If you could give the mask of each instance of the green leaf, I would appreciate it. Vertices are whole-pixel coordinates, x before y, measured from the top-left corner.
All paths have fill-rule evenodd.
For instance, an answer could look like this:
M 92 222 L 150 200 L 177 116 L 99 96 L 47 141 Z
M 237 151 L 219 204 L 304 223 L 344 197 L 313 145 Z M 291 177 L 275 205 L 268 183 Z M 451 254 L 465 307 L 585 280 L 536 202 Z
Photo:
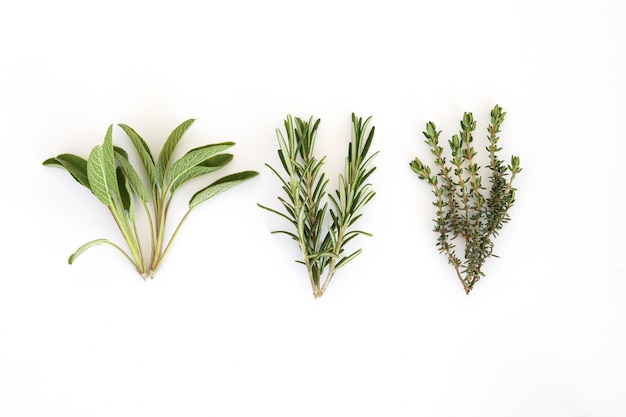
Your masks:
M 84 252 L 90 248 L 101 244 L 111 244 L 110 240 L 104 239 L 96 239 L 85 244 L 78 248 L 75 253 L 74 253 L 69 257 L 68 262 L 71 265 L 76 259 L 79 256 Z
M 70 154 L 61 154 L 54 158 L 50 158 L 43 162 L 44 166 L 58 167 L 66 170 L 79 183 L 89 189 L 90 189 L 87 173 L 87 162 L 84 158 Z
M 134 195 L 126 178 L 121 168 L 119 166 L 116 170 L 118 187 L 119 191 L 120 201 L 122 207 L 128 214 L 130 220 L 134 221 L 135 217 L 134 200 Z
M 190 200 L 189 205 L 190 209 L 194 208 L 209 199 L 226 191 L 234 186 L 239 184 L 258 175 L 258 172 L 254 171 L 245 171 L 233 174 L 232 174 L 219 179 L 203 189 L 197 192 Z
M 105 137 L 104 145 L 94 147 L 87 162 L 87 170 L 89 183 L 92 191 L 99 200 L 109 207 L 114 207 L 115 199 L 119 194 L 117 187 L 117 180 L 115 170 L 115 164 L 113 155 L 112 140 L 112 126 L 110 126 Z
M 119 127 L 123 129 L 131 141 L 137 152 L 147 174 L 151 189 L 157 185 L 157 179 L 155 163 L 148 146 L 144 140 L 135 132 L 135 130 L 128 126 L 123 124 L 118 124 Z
M 128 153 L 122 148 L 117 146 L 113 146 L 114 154 L 122 156 L 126 159 L 128 159 Z
M 157 179 L 159 184 L 163 187 L 164 186 L 164 182 L 169 164 L 176 147 L 184 134 L 196 119 L 190 119 L 185 121 L 175 128 L 169 136 L 162 149 L 159 156 L 156 168 Z
M 112 141 L 112 131 L 113 125 L 110 125 L 106 132 L 102 148 L 103 160 L 105 164 L 106 172 L 109 177 L 109 180 L 111 184 L 111 195 L 112 199 L 119 199 L 119 189 L 117 183 L 116 169 L 114 153 L 114 149 Z
M 373 191 L 369 190 L 363 199 L 357 203 L 353 209 L 353 213 L 357 213 L 359 211 L 374 197 L 376 193 Z
M 296 218 L 297 222 L 296 226 L 300 242 L 308 237 L 305 234 L 305 223 L 306 213 L 305 206 L 301 206 L 298 211 Z
M 375 127 L 372 127 L 364 145 L 363 146 L 360 157 L 361 157 L 361 159 L 365 158 L 369 151 L 375 132 Z M 371 118 L 371 116 L 366 120 L 364 128 L 365 129 L 367 125 L 368 125 Z
M 219 154 L 211 158 L 188 170 L 185 174 L 180 176 L 177 180 L 172 183 L 171 190 L 172 193 L 178 188 L 190 180 L 216 171 L 222 168 L 232 161 L 234 155 L 230 154 Z
M 257 206 L 271 212 L 276 214 L 284 218 L 294 225 L 295 226 L 297 226 L 296 222 L 291 218 L 286 215 L 285 214 L 278 211 L 269 207 L 257 203 Z
M 206 161 L 216 154 L 233 146 L 235 142 L 223 142 L 225 143 L 212 144 L 204 146 L 191 150 L 174 163 L 171 167 L 167 176 L 168 180 L 172 183 L 179 182 L 177 186 L 193 177 L 188 177 L 188 172 L 193 168 Z
M 276 133 L 279 144 L 279 148 L 278 154 L 282 164 L 285 169 L 290 176 L 293 176 L 293 161 L 286 143 L 284 137 L 279 129 L 276 129 Z M 288 117 L 289 123 L 291 123 L 290 115 Z M 291 124 L 287 125 L 291 127 Z M 290 144 L 292 141 L 290 139 Z M 288 132 L 289 135 L 289 129 Z
M 337 269 L 338 269 L 346 264 L 352 260 L 362 252 L 362 249 L 359 249 L 350 255 L 341 259 L 341 261 L 337 263 L 336 268 Z
M 199 166 L 210 168 L 211 167 L 220 168 L 226 165 L 232 161 L 234 157 L 232 154 L 219 154 L 208 159 L 199 164 Z
M 286 231 L 280 230 L 276 230 L 278 231 L 273 231 L 270 233 L 275 234 L 284 234 L 290 237 L 294 240 L 298 242 L 300 241 L 298 237 L 294 233 Z
M 140 199 L 144 202 L 148 202 L 150 198 L 150 193 L 145 187 L 141 179 L 136 171 L 132 166 L 128 160 L 125 152 L 120 152 L 120 148 L 115 147 L 115 156 L 122 171 L 124 175 L 130 186 Z

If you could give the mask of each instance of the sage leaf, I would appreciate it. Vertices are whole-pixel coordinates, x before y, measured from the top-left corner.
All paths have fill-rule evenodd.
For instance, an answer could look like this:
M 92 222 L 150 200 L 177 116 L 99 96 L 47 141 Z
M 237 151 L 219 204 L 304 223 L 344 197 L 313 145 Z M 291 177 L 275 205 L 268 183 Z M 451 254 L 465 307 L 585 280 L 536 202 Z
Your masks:
M 258 175 L 258 172 L 252 171 L 244 171 L 223 177 L 196 193 L 190 200 L 189 205 L 191 210 L 209 199 L 214 197 L 241 183 Z
M 186 171 L 184 175 L 179 176 L 177 180 L 172 182 L 171 189 L 172 193 L 178 188 L 190 180 L 216 171 L 222 168 L 232 161 L 234 155 L 230 154 L 219 154 L 215 156 Z
M 115 155 L 117 156 L 118 154 L 128 160 L 128 153 L 122 148 L 117 146 L 113 146 L 114 154 Z
M 127 154 L 123 153 L 118 150 L 122 148 L 115 148 L 115 156 L 122 171 L 132 189 L 143 202 L 148 202 L 150 195 L 148 191 L 145 187 L 141 179 L 136 171 L 130 163 L 127 158 Z
M 171 158 L 179 142 L 184 134 L 196 119 L 188 119 L 174 129 L 166 141 L 160 153 L 156 167 L 157 181 L 163 187 L 166 174 Z
M 122 128 L 129 138 L 134 146 L 147 174 L 151 189 L 155 188 L 157 184 L 157 179 L 155 163 L 149 148 L 145 141 L 138 135 L 134 129 L 124 124 L 118 124 L 119 127 Z
M 86 243 L 77 249 L 75 253 L 74 253 L 69 257 L 68 262 L 71 265 L 76 259 L 79 256 L 87 250 L 92 247 L 95 246 L 102 244 L 111 244 L 110 240 L 104 239 L 97 239 Z
M 134 221 L 135 217 L 134 200 L 134 195 L 126 178 L 121 168 L 119 166 L 116 170 L 117 182 L 119 191 L 120 201 L 122 207 L 128 214 L 130 220 Z
M 116 177 L 112 143 L 112 124 L 107 131 L 103 145 L 94 147 L 87 162 L 87 170 L 89 182 L 92 191 L 100 201 L 109 207 L 113 208 L 115 201 L 119 194 Z
M 110 195 L 109 189 L 110 183 L 108 183 L 103 162 L 103 158 L 102 149 L 100 145 L 94 147 L 90 154 L 88 161 L 88 177 L 91 189 L 94 195 L 104 204 L 110 208 L 113 204 Z
M 84 158 L 71 154 L 61 154 L 56 157 L 47 159 L 43 163 L 44 166 L 55 166 L 66 170 L 79 183 L 89 189 L 90 189 L 87 173 L 87 162 Z
M 226 142 L 222 143 L 208 145 L 191 150 L 173 164 L 170 169 L 168 175 L 169 182 L 175 182 L 180 180 L 180 177 L 184 176 L 191 169 L 206 161 L 211 157 L 220 152 L 233 146 L 235 142 Z

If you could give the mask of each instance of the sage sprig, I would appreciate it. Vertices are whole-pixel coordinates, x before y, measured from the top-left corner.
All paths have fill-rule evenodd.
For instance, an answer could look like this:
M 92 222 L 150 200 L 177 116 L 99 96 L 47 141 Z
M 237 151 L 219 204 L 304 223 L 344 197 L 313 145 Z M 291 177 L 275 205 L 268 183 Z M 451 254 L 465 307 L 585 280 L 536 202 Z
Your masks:
M 320 121 L 310 118 L 307 122 L 299 118 L 294 119 L 289 114 L 284 123 L 286 138 L 280 130 L 276 130 L 279 146 L 278 155 L 284 170 L 283 175 L 267 163 L 266 165 L 280 180 L 286 198 L 278 197 L 285 211 L 279 211 L 259 204 L 259 206 L 284 218 L 292 225 L 291 231 L 281 230 L 272 232 L 285 234 L 298 242 L 303 258 L 296 261 L 306 266 L 315 299 L 321 297 L 325 292 L 335 272 L 361 253 L 361 248 L 346 255 L 347 244 L 359 235 L 372 236 L 364 231 L 354 230 L 353 226 L 361 216 L 362 209 L 376 195 L 367 180 L 376 169 L 370 165 L 377 152 L 368 156 L 376 128 L 367 129 L 372 117 L 364 120 L 352 114 L 352 132 L 345 164 L 344 173 L 339 175 L 338 186 L 333 195 L 326 192 L 329 180 L 321 169 L 325 158 L 317 159 L 314 154 L 315 142 Z
M 128 251 L 107 239 L 95 239 L 81 246 L 68 260 L 71 265 L 78 256 L 93 246 L 107 244 L 120 251 L 144 278 L 152 278 L 159 268 L 181 227 L 193 209 L 213 197 L 257 175 L 256 171 L 244 171 L 222 177 L 195 193 L 189 201 L 189 208 L 170 237 L 166 238 L 166 222 L 171 202 L 178 189 L 190 180 L 216 171 L 224 167 L 233 159 L 233 154 L 221 153 L 233 146 L 235 142 L 224 142 L 207 145 L 192 149 L 176 161 L 172 161 L 174 153 L 184 134 L 195 121 L 190 118 L 172 131 L 155 161 L 148 146 L 135 130 L 124 124 L 118 125 L 127 135 L 135 149 L 143 167 L 148 186 L 144 186 L 144 180 L 130 162 L 127 153 L 123 148 L 113 145 L 112 137 L 113 125 L 109 126 L 102 145 L 95 146 L 87 159 L 71 154 L 62 154 L 44 161 L 42 165 L 63 168 L 79 183 L 90 190 L 110 211 L 127 245 Z M 136 208 L 138 203 L 145 211 L 150 237 L 148 244 L 143 244 L 137 227 Z M 145 246 L 149 246 L 149 255 L 143 252 Z
M 447 161 L 439 142 L 440 133 L 433 122 L 428 122 L 423 133 L 434 157 L 436 174 L 416 157 L 410 164 L 411 169 L 423 180 L 427 181 L 434 189 L 436 214 L 434 231 L 438 234 L 437 243 L 440 252 L 446 255 L 449 263 L 453 265 L 467 295 L 484 274 L 481 269 L 487 258 L 494 255 L 494 239 L 502 228 L 510 219 L 508 212 L 515 202 L 515 189 L 512 185 L 517 174 L 522 171 L 519 156 L 512 156 L 510 166 L 497 156 L 502 149 L 498 145 L 500 129 L 506 114 L 497 104 L 491 112 L 491 123 L 488 128 L 488 147 L 489 163 L 487 167 L 491 172 L 489 179 L 491 184 L 488 196 L 485 196 L 485 190 L 477 161 L 477 154 L 473 145 L 473 136 L 476 126 L 472 113 L 465 113 L 461 122 L 461 130 L 448 141 L 451 152 L 451 160 Z M 464 261 L 457 256 L 454 241 L 459 235 L 464 246 Z

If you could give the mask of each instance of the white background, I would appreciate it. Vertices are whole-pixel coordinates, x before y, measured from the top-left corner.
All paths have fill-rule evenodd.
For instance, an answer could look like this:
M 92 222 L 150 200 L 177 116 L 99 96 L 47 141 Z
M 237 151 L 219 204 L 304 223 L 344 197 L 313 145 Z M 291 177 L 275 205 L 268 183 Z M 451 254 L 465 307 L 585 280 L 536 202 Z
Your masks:
M 624 116 L 626 112 L 626 9 L 620 0 L 429 1 L 228 1 L 190 2 L 36 0 L 3 2 L 0 13 L 0 120 L 2 127 L 2 188 L 0 300 L 0 416 L 458 416 L 609 417 L 626 415 L 626 274 L 624 270 Z M 69 267 L 65 259 L 83 242 L 103 237 L 122 243 L 106 208 L 62 171 L 41 166 L 43 159 L 66 152 L 87 156 L 112 122 L 132 125 L 157 153 L 172 128 L 190 117 L 198 119 L 180 144 L 177 155 L 204 143 L 235 140 L 235 160 L 225 171 L 257 169 L 262 175 L 199 207 L 189 218 L 155 280 L 143 281 L 117 252 L 104 245 L 90 250 Z M 328 155 L 327 172 L 335 182 L 346 152 L 351 112 L 374 117 L 377 172 L 371 177 L 378 194 L 365 211 L 359 226 L 375 235 L 355 242 L 365 252 L 337 274 L 324 298 L 314 300 L 294 242 L 270 231 L 285 226 L 278 217 L 256 207 L 258 202 L 278 208 L 279 183 L 263 163 L 279 166 L 275 133 L 286 114 L 321 117 L 318 156 Z M 484 141 L 489 111 L 498 102 L 508 113 L 501 135 L 502 156 L 519 155 L 524 169 L 517 180 L 517 202 L 495 246 L 500 258 L 488 259 L 484 277 L 469 297 L 435 246 L 431 189 L 411 172 L 407 163 L 417 155 L 430 160 L 421 132 L 427 120 L 435 121 L 446 139 L 457 130 L 463 111 L 472 111 L 478 121 L 477 141 Z M 188 198 L 205 182 L 199 181 L 182 190 L 171 212 L 172 225 L 184 214 Z M 114 129 L 114 142 L 133 151 L 120 128 Z

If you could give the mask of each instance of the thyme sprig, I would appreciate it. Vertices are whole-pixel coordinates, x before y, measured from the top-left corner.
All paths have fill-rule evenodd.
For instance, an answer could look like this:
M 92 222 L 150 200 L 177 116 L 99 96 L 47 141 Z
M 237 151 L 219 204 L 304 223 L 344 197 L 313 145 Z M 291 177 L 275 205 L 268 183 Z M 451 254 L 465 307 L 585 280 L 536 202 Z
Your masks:
M 293 119 L 289 114 L 284 122 L 286 139 L 280 129 L 276 130 L 279 146 L 278 155 L 284 170 L 284 176 L 267 163 L 266 165 L 279 179 L 286 197 L 278 197 L 285 211 L 279 211 L 259 204 L 259 206 L 284 218 L 294 227 L 291 231 L 281 230 L 272 232 L 286 234 L 298 243 L 303 256 L 298 262 L 305 265 L 315 298 L 321 297 L 325 292 L 335 272 L 361 253 L 361 248 L 345 256 L 346 245 L 358 235 L 372 236 L 369 233 L 351 228 L 360 217 L 363 207 L 376 195 L 367 179 L 377 169 L 370 165 L 377 152 L 368 156 L 375 130 L 374 126 L 368 130 L 371 116 L 364 121 L 352 114 L 352 132 L 345 164 L 344 173 L 339 175 L 338 187 L 334 194 L 328 194 L 326 190 L 329 180 L 321 169 L 325 158 L 317 159 L 314 155 L 315 142 L 320 121 L 310 118 L 307 122 L 299 118 Z
M 438 233 L 437 244 L 439 251 L 447 256 L 449 263 L 453 265 L 467 295 L 484 274 L 481 269 L 487 258 L 494 255 L 494 239 L 502 228 L 510 219 L 508 212 L 515 202 L 515 189 L 512 185 L 517 174 L 522 171 L 519 156 L 512 156 L 510 166 L 497 156 L 502 149 L 498 145 L 500 129 L 506 114 L 497 104 L 491 112 L 491 123 L 488 128 L 488 136 L 489 144 L 486 148 L 489 153 L 490 187 L 488 197 L 486 197 L 473 143 L 473 136 L 476 126 L 472 113 L 465 113 L 461 122 L 461 130 L 448 141 L 451 152 L 451 161 L 446 161 L 443 148 L 439 143 L 440 133 L 433 122 L 428 122 L 423 133 L 434 157 L 437 174 L 432 174 L 433 170 L 416 158 L 410 164 L 411 169 L 423 180 L 427 181 L 434 189 L 436 213 L 434 232 Z M 454 241 L 460 235 L 464 244 L 464 262 L 457 256 Z
M 222 177 L 197 192 L 190 198 L 188 210 L 168 240 L 165 234 L 167 217 L 171 202 L 179 187 L 193 179 L 219 170 L 232 161 L 234 155 L 221 152 L 235 145 L 232 141 L 200 146 L 189 151 L 178 160 L 173 161 L 173 154 L 183 135 L 193 123 L 195 119 L 189 119 L 174 129 L 166 141 L 156 161 L 153 157 L 147 144 L 132 127 L 122 124 L 118 126 L 125 132 L 135 148 L 145 171 L 149 186 L 145 186 L 140 176 L 130 162 L 127 153 L 123 148 L 113 145 L 112 138 L 113 125 L 109 126 L 102 145 L 95 146 L 87 159 L 71 154 L 62 154 L 44 161 L 42 165 L 62 168 L 71 174 L 76 181 L 90 190 L 110 211 L 128 247 L 128 251 L 107 239 L 95 239 L 83 245 L 67 260 L 71 265 L 78 256 L 94 245 L 107 244 L 120 251 L 144 278 L 152 278 L 159 268 L 181 227 L 193 209 L 213 197 L 257 175 L 256 171 L 244 171 Z M 137 200 L 144 209 L 150 234 L 149 244 L 144 246 L 138 230 L 135 213 Z M 148 257 L 144 250 L 148 245 L 151 249 Z

